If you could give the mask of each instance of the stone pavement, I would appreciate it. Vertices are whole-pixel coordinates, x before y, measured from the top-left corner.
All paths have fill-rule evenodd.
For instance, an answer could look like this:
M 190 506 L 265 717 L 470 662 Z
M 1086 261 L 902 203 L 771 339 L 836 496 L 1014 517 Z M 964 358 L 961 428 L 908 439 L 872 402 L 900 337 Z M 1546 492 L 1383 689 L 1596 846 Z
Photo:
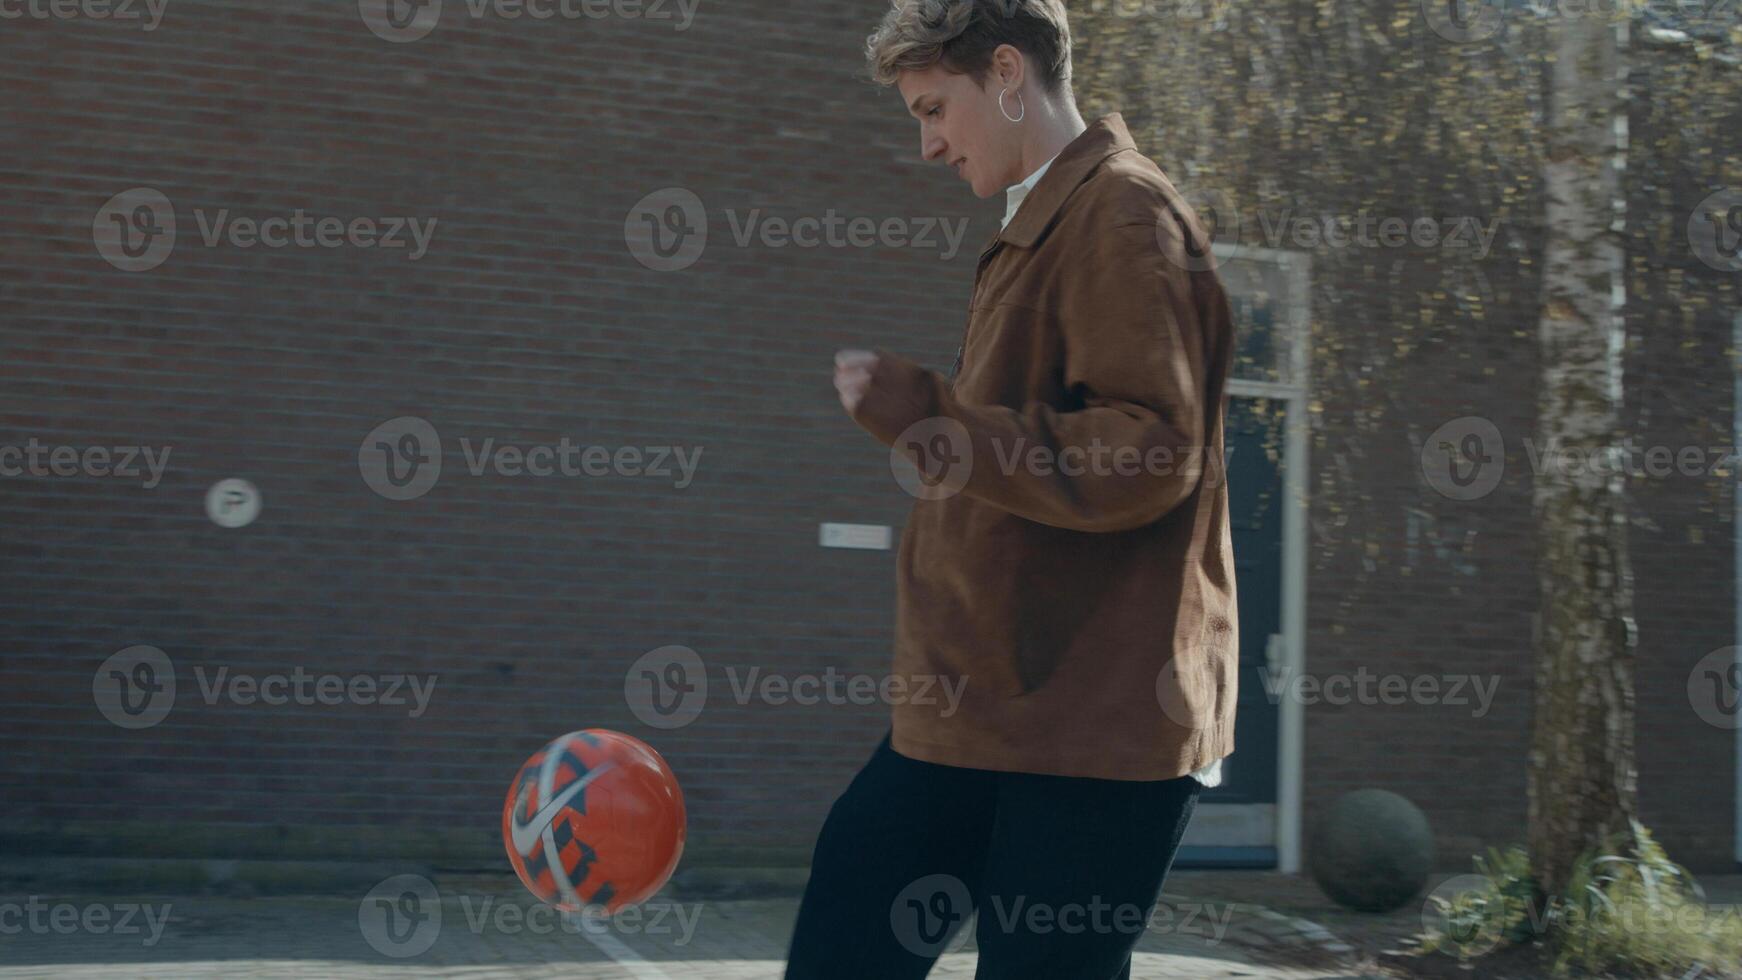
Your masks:
M 348 978 L 565 978 L 569 980 L 778 980 L 796 907 L 794 897 L 688 901 L 669 890 L 612 923 L 559 916 L 532 900 L 513 879 L 440 877 L 439 884 L 405 875 L 366 895 L 322 897 L 122 896 L 0 894 L 0 978 Z M 1140 980 L 1307 980 L 1363 976 L 1337 958 L 1337 939 L 1302 919 L 1244 902 L 1176 896 L 1171 891 L 1151 917 L 1137 954 L 1134 976 Z M 975 971 L 971 929 L 965 931 L 929 975 L 940 980 L 968 980 Z

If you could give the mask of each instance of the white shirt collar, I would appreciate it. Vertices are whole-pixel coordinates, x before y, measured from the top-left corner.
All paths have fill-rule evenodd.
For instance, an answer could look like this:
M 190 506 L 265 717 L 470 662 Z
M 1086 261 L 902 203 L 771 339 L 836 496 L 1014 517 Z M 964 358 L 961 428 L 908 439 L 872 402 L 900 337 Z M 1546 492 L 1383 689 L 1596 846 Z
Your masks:
M 1055 156 L 1042 165 L 1020 183 L 1007 188 L 1007 208 L 1003 220 L 1003 225 L 1007 226 L 1028 194 L 1058 157 L 1056 153 Z

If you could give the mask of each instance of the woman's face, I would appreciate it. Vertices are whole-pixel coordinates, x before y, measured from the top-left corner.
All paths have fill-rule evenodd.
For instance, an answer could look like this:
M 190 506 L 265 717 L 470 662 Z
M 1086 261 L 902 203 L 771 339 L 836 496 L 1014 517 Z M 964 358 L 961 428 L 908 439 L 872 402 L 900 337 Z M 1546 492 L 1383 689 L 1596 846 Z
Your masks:
M 1020 127 L 1010 121 L 997 105 L 1002 88 L 995 73 L 989 74 L 984 92 L 967 74 L 954 74 L 937 65 L 923 71 L 903 71 L 896 83 L 910 114 L 920 121 L 922 159 L 947 164 L 969 183 L 977 197 L 987 198 L 1020 181 Z M 1004 97 L 1009 113 L 1022 115 L 1017 90 Z

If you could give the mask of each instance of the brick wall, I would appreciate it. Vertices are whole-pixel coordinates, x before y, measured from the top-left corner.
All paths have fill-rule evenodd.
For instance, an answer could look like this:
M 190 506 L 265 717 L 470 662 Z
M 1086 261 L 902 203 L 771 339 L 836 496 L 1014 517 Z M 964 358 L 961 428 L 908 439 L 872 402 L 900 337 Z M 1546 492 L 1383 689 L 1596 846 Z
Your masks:
M 125 853 L 499 856 L 498 811 L 514 769 L 547 738 L 584 726 L 620 729 L 652 741 L 683 780 L 696 860 L 803 860 L 825 811 L 887 724 L 882 706 L 735 704 L 732 683 L 752 667 L 784 675 L 885 670 L 891 637 L 893 552 L 818 548 L 819 521 L 900 525 L 910 500 L 890 480 L 886 453 L 843 416 L 828 377 L 837 347 L 882 345 L 944 370 L 958 341 L 978 249 L 996 229 L 1002 200 L 977 201 L 943 168 L 919 164 L 917 134 L 895 95 L 861 82 L 859 48 L 882 3 L 703 3 L 688 26 L 631 16 L 544 21 L 471 16 L 454 0 L 428 36 L 398 44 L 372 34 L 354 2 L 171 2 L 157 28 L 86 17 L 0 22 L 0 380 L 0 446 L 143 447 L 170 454 L 161 481 L 47 474 L 0 478 L 0 790 L 11 845 Z M 1493 713 L 1316 707 L 1307 714 L 1307 819 L 1340 791 L 1373 784 L 1400 790 L 1429 809 L 1446 858 L 1521 834 L 1534 584 L 1526 470 L 1513 465 L 1501 491 L 1477 505 L 1423 505 L 1419 439 L 1447 419 L 1477 413 L 1504 425 L 1512 452 L 1534 416 L 1533 275 L 1517 266 L 1489 270 L 1502 315 L 1466 338 L 1482 355 L 1450 377 L 1428 356 L 1389 362 L 1395 304 L 1429 304 L 1437 272 L 1401 291 L 1385 271 L 1316 260 L 1314 319 L 1373 325 L 1361 348 L 1318 358 L 1307 650 L 1313 672 L 1461 672 L 1501 678 Z M 1644 487 L 1635 534 L 1642 644 L 1640 746 L 1645 813 L 1680 859 L 1708 866 L 1728 861 L 1733 764 L 1730 738 L 1687 712 L 1688 665 L 1731 635 L 1729 499 L 1683 482 Z M 232 674 L 432 675 L 428 708 L 206 703 L 200 683 L 221 668 Z M 521 447 L 680 447 L 698 462 L 693 477 L 472 475 L 467 455 L 485 441 Z M 411 219 L 433 229 L 427 249 L 206 245 L 201 222 L 294 216 Z M 806 248 L 734 239 L 753 209 L 762 217 L 967 222 L 959 243 Z M 625 702 L 625 674 L 643 653 L 677 643 L 701 655 L 712 691 L 700 717 L 675 731 L 648 727 Z M 172 712 L 155 727 L 130 732 L 94 707 L 92 676 L 112 653 L 144 643 L 165 651 L 180 686 Z M 442 478 L 416 500 L 391 500 L 370 488 L 358 460 L 372 429 L 406 415 L 427 421 L 442 440 Z M 156 269 L 125 273 L 98 252 L 91 228 L 117 193 L 157 190 L 174 207 L 178 241 Z M 711 225 L 707 249 L 686 269 L 650 269 L 626 236 L 626 218 L 650 193 L 679 186 L 696 194 Z M 1730 380 L 1714 313 L 1693 372 L 1630 387 L 1630 405 L 1674 394 L 1651 431 L 1679 439 L 1675 410 L 1727 421 Z M 222 528 L 205 515 L 207 489 L 227 477 L 252 481 L 265 505 L 248 527 Z M 1370 399 L 1348 380 L 1374 363 L 1400 409 L 1377 434 L 1357 424 Z M 1684 364 L 1681 342 L 1644 331 L 1629 368 Z M 1135 104 L 1123 107 L 1146 149 L 1183 181 L 1185 172 Z M 1269 152 L 1250 154 L 1253 170 L 1289 168 Z
M 696 852 L 753 849 L 803 857 L 826 806 L 883 731 L 885 708 L 734 704 L 727 669 L 876 671 L 887 668 L 894 552 L 819 549 L 819 521 L 899 524 L 907 510 L 884 451 L 843 415 L 829 378 L 838 347 L 880 345 L 946 369 L 961 328 L 976 255 L 1002 210 L 964 194 L 943 168 L 924 168 L 897 96 L 855 79 L 872 6 L 759 2 L 700 8 L 687 30 L 645 19 L 473 20 L 459 3 L 420 41 L 390 44 L 366 30 L 355 3 L 173 3 L 155 31 L 88 19 L 8 22 L 0 36 L 7 138 L 0 174 L 0 281 L 4 282 L 2 443 L 163 447 L 171 455 L 161 483 L 51 476 L 0 481 L 5 561 L 0 613 L 8 817 L 32 827 L 71 820 L 224 823 L 255 848 L 257 825 L 451 832 L 447 846 L 496 853 L 500 800 L 518 764 L 547 738 L 582 727 L 620 728 L 651 740 L 678 772 L 689 800 Z M 438 686 L 421 718 L 384 706 L 206 705 L 194 672 L 436 673 Z M 311 217 L 409 217 L 436 224 L 427 250 L 205 246 L 199 216 L 289 217 L 299 207 Z M 461 442 L 533 445 L 684 448 L 695 476 L 472 476 Z M 968 233 L 953 253 L 934 230 L 932 247 L 739 247 L 732 232 L 756 208 L 766 217 L 945 219 Z M 162 648 L 182 685 L 169 717 L 143 732 L 119 730 L 92 709 L 91 675 L 109 654 L 140 643 Z M 694 724 L 665 733 L 640 723 L 624 702 L 624 674 L 640 654 L 675 643 L 701 654 L 715 692 Z M 425 418 L 443 439 L 444 475 L 421 499 L 388 501 L 362 480 L 358 448 L 376 425 L 401 415 Z M 93 247 L 92 220 L 114 194 L 153 187 L 174 203 L 179 235 L 170 259 L 149 272 L 118 272 Z M 625 218 L 645 195 L 673 186 L 696 193 L 712 225 L 707 250 L 680 272 L 647 269 L 626 245 Z M 208 487 L 225 477 L 251 480 L 265 500 L 255 524 L 222 529 L 202 509 Z

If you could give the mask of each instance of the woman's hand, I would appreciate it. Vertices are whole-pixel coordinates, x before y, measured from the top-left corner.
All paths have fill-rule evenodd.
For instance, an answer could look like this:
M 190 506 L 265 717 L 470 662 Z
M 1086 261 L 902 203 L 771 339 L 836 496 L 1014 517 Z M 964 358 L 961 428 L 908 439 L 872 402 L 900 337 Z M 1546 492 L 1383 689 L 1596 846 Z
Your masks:
M 849 416 L 853 415 L 869 390 L 872 376 L 878 364 L 878 356 L 870 351 L 854 349 L 842 349 L 836 353 L 834 381 L 842 404 Z

